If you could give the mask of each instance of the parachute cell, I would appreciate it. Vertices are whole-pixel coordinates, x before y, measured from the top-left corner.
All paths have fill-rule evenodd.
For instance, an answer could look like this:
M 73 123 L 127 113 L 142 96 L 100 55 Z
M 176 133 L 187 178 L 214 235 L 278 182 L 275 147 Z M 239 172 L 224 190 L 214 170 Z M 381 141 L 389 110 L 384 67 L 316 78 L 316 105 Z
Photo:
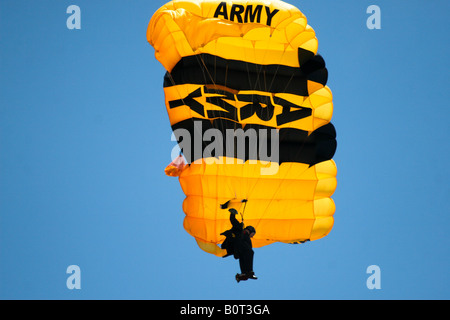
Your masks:
M 328 75 L 324 59 L 317 54 L 318 44 L 315 33 L 300 10 L 282 1 L 253 1 L 175 0 L 161 7 L 151 18 L 147 31 L 147 39 L 155 49 L 155 55 L 167 71 L 164 77 L 165 102 L 171 126 L 188 165 L 179 166 L 170 165 L 166 170 L 167 175 L 178 176 L 182 189 L 186 196 L 182 206 L 185 213 L 184 226 L 203 250 L 221 257 L 225 253 L 217 245 L 225 240 L 221 233 L 230 227 L 227 207 L 236 207 L 241 213 L 245 223 L 254 226 L 257 231 L 253 241 L 255 248 L 276 242 L 299 243 L 325 237 L 333 226 L 334 203 L 331 197 L 336 187 L 336 166 L 332 158 L 336 149 L 336 132 L 330 121 L 333 113 L 332 92 L 326 85 Z

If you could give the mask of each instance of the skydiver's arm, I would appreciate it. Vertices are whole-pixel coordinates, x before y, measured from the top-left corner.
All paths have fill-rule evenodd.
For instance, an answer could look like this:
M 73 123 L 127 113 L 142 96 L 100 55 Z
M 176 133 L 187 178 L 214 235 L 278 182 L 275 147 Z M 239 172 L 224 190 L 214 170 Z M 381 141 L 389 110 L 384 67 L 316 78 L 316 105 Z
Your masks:
M 230 221 L 233 227 L 238 227 L 240 226 L 240 222 L 236 219 L 236 214 L 234 213 L 230 213 Z

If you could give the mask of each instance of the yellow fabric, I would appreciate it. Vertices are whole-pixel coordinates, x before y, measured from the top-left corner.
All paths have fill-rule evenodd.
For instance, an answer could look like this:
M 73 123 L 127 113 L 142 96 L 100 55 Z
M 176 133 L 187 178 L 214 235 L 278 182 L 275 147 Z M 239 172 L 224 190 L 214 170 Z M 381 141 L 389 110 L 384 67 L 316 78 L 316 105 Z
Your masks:
M 256 227 L 256 234 L 253 239 L 254 248 L 277 242 L 295 243 L 322 238 L 329 233 L 333 225 L 334 203 L 331 197 L 336 187 L 336 165 L 332 159 L 311 166 L 301 163 L 270 163 L 258 161 L 244 163 L 237 159 L 209 158 L 186 166 L 179 176 L 179 181 L 186 196 L 182 206 L 185 213 L 184 227 L 195 239 L 202 250 L 221 257 L 226 253 L 218 246 L 225 238 L 219 234 L 231 227 L 228 209 L 221 209 L 220 205 L 231 199 L 235 200 L 230 207 L 235 207 L 244 217 L 245 224 Z M 250 1 L 178 0 L 167 3 L 154 14 L 147 29 L 147 40 L 154 48 L 156 57 L 169 73 L 183 57 L 201 54 L 210 54 L 221 58 L 263 65 L 280 65 L 299 68 L 298 48 L 309 51 L 313 55 L 317 54 L 318 44 L 314 30 L 308 25 L 306 17 L 295 7 L 282 1 Z M 256 124 L 278 129 L 291 128 L 312 132 L 330 122 L 333 112 L 332 93 L 328 87 L 308 79 L 307 84 L 308 96 L 302 96 L 289 93 L 273 93 L 255 90 L 239 91 L 228 88 L 219 88 L 231 93 L 231 98 L 225 100 L 237 110 L 237 122 L 243 125 Z M 197 84 L 175 84 L 164 88 L 167 110 L 171 125 L 193 118 L 216 120 L 208 117 L 208 110 L 222 110 L 218 106 L 207 102 L 208 97 L 218 96 L 218 93 L 205 93 L 205 86 Z M 239 101 L 239 94 L 254 94 L 268 97 L 274 107 L 274 116 L 267 120 L 261 120 L 256 114 L 244 119 L 240 118 L 240 109 L 248 103 Z M 280 98 L 302 108 L 311 108 L 311 115 L 292 122 L 277 124 L 276 117 L 283 112 L 283 106 L 276 103 Z M 194 99 L 205 108 L 203 116 L 185 104 L 170 109 L 169 102 L 183 99 L 199 89 L 201 94 Z M 262 169 L 270 168 L 272 174 L 261 174 Z M 167 171 L 173 175 L 175 170 L 169 167 Z M 247 204 L 242 204 L 241 199 L 247 199 Z
M 325 161 L 311 167 L 305 164 L 295 163 L 284 163 L 279 166 L 278 174 L 267 176 L 260 176 L 261 162 L 252 165 L 248 163 L 236 164 L 227 164 L 225 159 L 223 164 L 194 163 L 185 169 L 179 178 L 183 190 L 186 195 L 183 205 L 183 209 L 186 214 L 184 225 L 185 229 L 199 241 L 214 243 L 221 243 L 225 238 L 219 234 L 230 228 L 229 215 L 228 209 L 221 209 L 220 205 L 233 198 L 248 200 L 245 206 L 245 212 L 241 204 L 240 212 L 244 214 L 244 224 L 254 226 L 257 231 L 253 239 L 254 246 L 258 247 L 278 241 L 291 243 L 318 239 L 327 235 L 333 226 L 333 214 L 335 210 L 334 201 L 330 198 L 336 187 L 336 167 L 333 160 Z
M 154 48 L 156 57 L 169 72 L 182 57 L 202 53 L 211 53 L 227 59 L 241 60 L 245 56 L 245 61 L 260 64 L 281 64 L 295 67 L 299 66 L 297 51 L 299 47 L 317 54 L 318 43 L 313 29 L 307 25 L 306 18 L 301 11 L 289 4 L 279 1 L 215 1 L 172 1 L 163 6 L 153 15 L 147 30 L 147 39 Z M 232 14 L 232 4 L 244 6 L 245 10 L 242 14 Z M 268 26 L 268 16 L 276 10 L 280 10 L 273 17 Z M 218 10 L 221 14 L 217 18 L 213 17 Z M 247 23 L 239 23 L 240 19 L 244 22 L 247 17 Z

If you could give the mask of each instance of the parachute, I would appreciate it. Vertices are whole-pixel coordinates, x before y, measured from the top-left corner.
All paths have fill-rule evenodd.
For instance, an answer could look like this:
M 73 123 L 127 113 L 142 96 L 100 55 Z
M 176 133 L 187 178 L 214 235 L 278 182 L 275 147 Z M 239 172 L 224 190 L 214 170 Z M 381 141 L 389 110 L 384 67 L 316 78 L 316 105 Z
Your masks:
M 147 40 L 155 48 L 155 58 L 166 68 L 163 85 L 166 106 L 171 126 L 187 164 L 167 166 L 166 174 L 179 177 L 181 187 L 186 196 L 182 206 L 185 215 L 184 228 L 204 251 L 222 257 L 226 252 L 218 246 L 226 239 L 220 234 L 230 228 L 228 208 L 237 208 L 245 224 L 254 226 L 257 231 L 253 239 L 253 247 L 261 247 L 275 242 L 301 243 L 322 238 L 331 231 L 334 221 L 335 205 L 332 196 L 336 188 L 336 165 L 332 159 L 336 149 L 336 131 L 330 121 L 333 113 L 332 92 L 326 85 L 328 74 L 324 59 L 317 54 L 318 41 L 304 14 L 294 6 L 279 0 L 230 1 L 204 0 L 175 0 L 166 4 L 153 14 L 147 30 Z

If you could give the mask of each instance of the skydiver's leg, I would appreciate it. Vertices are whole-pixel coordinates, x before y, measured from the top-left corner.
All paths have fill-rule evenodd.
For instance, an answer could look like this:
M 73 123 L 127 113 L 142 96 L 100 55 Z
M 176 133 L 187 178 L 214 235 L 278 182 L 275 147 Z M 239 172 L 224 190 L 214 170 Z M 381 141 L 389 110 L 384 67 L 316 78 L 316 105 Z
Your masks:
M 254 252 L 252 249 L 249 254 L 249 263 L 248 261 L 249 272 L 253 272 L 253 266 Z
M 239 262 L 241 273 L 241 274 L 245 274 L 246 266 L 245 255 L 241 255 L 239 258 Z
M 239 262 L 242 274 L 247 274 L 251 272 L 253 272 L 253 258 L 254 254 L 253 250 L 251 250 L 240 254 Z

